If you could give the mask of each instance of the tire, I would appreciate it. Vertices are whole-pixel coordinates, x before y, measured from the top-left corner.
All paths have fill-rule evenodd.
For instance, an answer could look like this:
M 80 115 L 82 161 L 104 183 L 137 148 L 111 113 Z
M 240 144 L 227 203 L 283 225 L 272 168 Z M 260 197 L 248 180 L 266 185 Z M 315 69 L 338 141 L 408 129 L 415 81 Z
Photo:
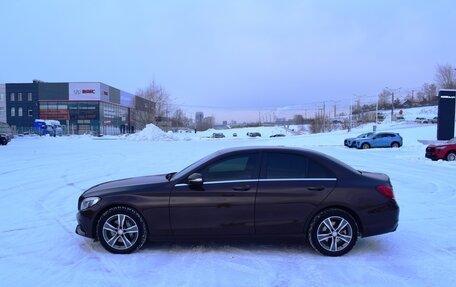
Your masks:
M 363 143 L 361 147 L 363 149 L 370 149 L 370 144 L 366 143 Z
M 456 152 L 450 151 L 452 152 L 449 152 L 446 156 L 446 160 L 449 161 L 456 161 Z
M 399 148 L 400 146 L 401 145 L 397 142 L 393 142 L 391 145 L 392 148 Z
M 104 248 L 111 253 L 120 254 L 127 254 L 137 250 L 143 246 L 147 238 L 147 229 L 145 221 L 137 211 L 129 207 L 121 206 L 117 206 L 109 209 L 103 213 L 98 221 L 96 229 L 97 231 L 97 237 Z M 123 223 L 119 226 L 119 222 Z
M 336 257 L 337 256 L 341 256 L 349 252 L 354 246 L 358 238 L 358 227 L 355 219 L 347 212 L 341 209 L 332 208 L 323 211 L 313 218 L 308 230 L 307 238 L 313 249 L 323 255 Z M 337 230 L 341 227 L 341 230 Z

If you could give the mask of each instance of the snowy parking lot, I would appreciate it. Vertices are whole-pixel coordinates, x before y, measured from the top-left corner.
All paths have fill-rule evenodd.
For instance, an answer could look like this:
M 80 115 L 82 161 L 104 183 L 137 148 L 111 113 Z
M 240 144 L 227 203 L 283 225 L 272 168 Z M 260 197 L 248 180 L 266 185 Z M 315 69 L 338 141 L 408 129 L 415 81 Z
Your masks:
M 344 131 L 315 135 L 288 136 L 281 138 L 244 138 L 137 141 L 121 138 L 63 137 L 59 138 L 39 137 L 14 138 L 7 146 L 0 147 L 0 214 L 2 221 L 0 228 L 0 277 L 2 286 L 345 286 L 456 286 L 456 232 L 454 228 L 456 213 L 456 162 L 432 162 L 424 157 L 425 146 L 416 140 L 435 138 L 436 125 L 403 125 L 387 129 L 400 133 L 404 139 L 404 146 L 398 149 L 355 150 L 343 147 L 343 139 L 363 132 L 359 130 L 348 133 Z M 390 175 L 401 211 L 398 231 L 393 233 L 361 239 L 350 253 L 342 257 L 332 258 L 319 255 L 309 247 L 296 242 L 227 242 L 153 243 L 131 255 L 113 255 L 104 250 L 100 244 L 75 234 L 77 206 L 77 199 L 82 192 L 95 184 L 121 178 L 178 171 L 194 161 L 212 152 L 223 148 L 244 145 L 283 145 L 304 147 L 327 153 L 359 169 L 385 173 Z

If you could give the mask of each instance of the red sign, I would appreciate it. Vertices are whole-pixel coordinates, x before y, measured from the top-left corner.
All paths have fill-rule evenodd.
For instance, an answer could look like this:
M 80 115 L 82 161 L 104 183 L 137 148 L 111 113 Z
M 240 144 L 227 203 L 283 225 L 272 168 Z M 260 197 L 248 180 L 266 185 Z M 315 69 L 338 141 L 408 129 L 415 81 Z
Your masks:
M 82 94 L 95 94 L 95 90 L 93 89 L 83 89 L 82 92 Z
M 108 92 L 106 91 L 103 92 L 104 95 L 108 95 Z

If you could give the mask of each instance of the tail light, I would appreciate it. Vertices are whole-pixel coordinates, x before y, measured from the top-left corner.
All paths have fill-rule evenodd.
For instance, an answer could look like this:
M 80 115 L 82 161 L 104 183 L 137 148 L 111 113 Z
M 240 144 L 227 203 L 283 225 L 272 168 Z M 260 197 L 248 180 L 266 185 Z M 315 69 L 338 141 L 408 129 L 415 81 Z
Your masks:
M 392 186 L 384 185 L 380 185 L 376 187 L 376 190 L 381 193 L 387 197 L 391 199 L 395 199 L 393 191 L 393 187 Z

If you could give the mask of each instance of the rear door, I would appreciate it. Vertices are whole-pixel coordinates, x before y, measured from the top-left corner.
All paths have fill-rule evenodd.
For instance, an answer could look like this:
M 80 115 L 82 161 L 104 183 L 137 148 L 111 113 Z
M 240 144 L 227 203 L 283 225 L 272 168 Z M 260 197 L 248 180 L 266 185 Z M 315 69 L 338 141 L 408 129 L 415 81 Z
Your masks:
M 263 160 L 256 198 L 255 209 L 255 234 L 294 234 L 304 232 L 305 223 L 309 216 L 319 203 L 333 190 L 336 185 L 337 180 L 334 174 L 322 163 L 317 160 L 300 153 L 274 152 L 264 152 Z
M 384 145 L 385 138 L 384 137 L 385 135 L 381 133 L 379 134 L 377 134 L 374 138 L 372 142 L 372 147 L 383 147 Z

